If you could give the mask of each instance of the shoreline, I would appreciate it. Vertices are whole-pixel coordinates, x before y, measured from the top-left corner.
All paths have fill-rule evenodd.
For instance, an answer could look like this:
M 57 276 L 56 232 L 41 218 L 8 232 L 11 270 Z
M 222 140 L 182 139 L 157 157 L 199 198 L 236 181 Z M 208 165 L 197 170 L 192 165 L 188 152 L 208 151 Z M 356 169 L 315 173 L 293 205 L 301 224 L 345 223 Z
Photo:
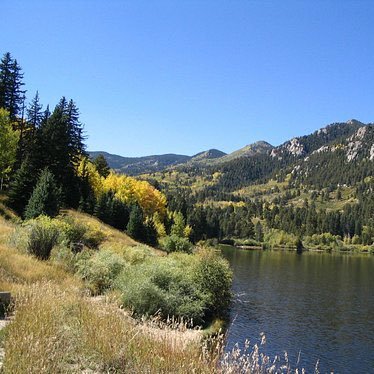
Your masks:
M 310 248 L 303 248 L 300 252 L 311 252 L 324 253 L 322 252 L 329 253 L 338 253 L 361 254 L 366 254 L 370 255 L 374 254 L 374 250 L 361 250 L 357 248 L 350 249 L 348 248 L 335 249 L 331 248 L 326 249 Z M 265 248 L 261 246 L 245 245 L 234 244 L 232 247 L 245 250 L 261 250 L 266 251 L 270 250 L 279 251 L 293 251 L 297 252 L 298 251 L 296 247 L 285 247 L 277 246 L 273 247 L 269 246 L 270 247 Z M 222 245 L 228 245 L 226 244 L 219 244 Z

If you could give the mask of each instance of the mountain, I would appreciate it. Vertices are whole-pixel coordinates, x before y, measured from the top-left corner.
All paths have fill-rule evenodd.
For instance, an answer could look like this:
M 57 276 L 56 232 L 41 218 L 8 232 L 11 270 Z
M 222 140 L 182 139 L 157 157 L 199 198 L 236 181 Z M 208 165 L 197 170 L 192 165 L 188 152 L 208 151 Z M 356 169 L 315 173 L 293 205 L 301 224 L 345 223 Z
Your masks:
M 258 183 L 262 183 L 272 179 L 283 181 L 287 180 L 290 185 L 306 185 L 319 188 L 332 187 L 342 184 L 354 184 L 368 176 L 374 176 L 373 149 L 373 124 L 366 125 L 354 119 L 343 123 L 335 123 L 320 129 L 309 135 L 294 138 L 273 149 L 268 153 L 260 153 L 247 158 L 243 157 L 237 158 L 209 170 L 209 173 L 219 172 L 221 175 L 215 184 L 217 190 L 228 192 Z M 209 189 L 214 189 L 211 185 Z
M 330 159 L 331 163 L 337 161 L 344 147 L 346 155 L 346 160 L 339 160 L 344 163 L 358 159 L 364 154 L 369 155 L 369 160 L 374 159 L 374 148 L 371 136 L 372 126 L 353 119 L 346 122 L 337 122 L 319 129 L 311 134 L 293 138 L 278 146 L 274 147 L 265 141 L 259 141 L 228 154 L 216 149 L 210 149 L 192 156 L 173 154 L 156 155 L 141 157 L 124 157 L 104 152 L 89 152 L 91 158 L 95 158 L 99 154 L 104 155 L 108 162 L 109 166 L 119 172 L 131 175 L 149 174 L 163 171 L 171 168 L 180 172 L 188 171 L 189 175 L 205 173 L 210 174 L 217 172 L 223 174 L 216 183 L 220 183 L 227 188 L 242 187 L 250 183 L 277 175 L 280 179 L 292 172 L 293 179 L 305 180 L 305 175 L 315 175 L 311 171 L 318 167 L 315 160 Z M 335 175 L 335 170 L 328 170 Z M 313 163 L 314 167 L 307 167 Z
M 292 172 L 292 179 L 297 183 L 307 184 L 316 188 L 323 188 L 329 185 L 335 186 L 340 185 L 355 185 L 368 177 L 374 177 L 374 125 L 368 124 L 368 125 L 360 127 L 350 135 L 335 142 L 325 144 L 314 150 L 307 156 L 294 165 Z
M 224 162 L 229 161 L 243 157 L 252 157 L 256 155 L 262 154 L 266 154 L 274 148 L 272 145 L 265 141 L 257 141 L 257 142 L 247 145 L 246 146 L 227 155 L 221 158 L 220 161 Z
M 96 158 L 100 154 L 105 157 L 110 167 L 118 172 L 124 173 L 130 175 L 136 175 L 152 173 L 177 166 L 198 166 L 203 167 L 211 165 L 216 165 L 230 161 L 242 157 L 251 157 L 260 154 L 265 154 L 275 148 L 265 141 L 260 141 L 246 146 L 238 150 L 228 154 L 217 149 L 211 149 L 200 152 L 192 156 L 173 154 L 156 155 L 140 157 L 125 157 L 101 151 L 90 151 L 89 154 L 92 159 Z
M 101 151 L 90 151 L 89 154 L 90 158 L 94 159 L 100 154 L 105 157 L 110 167 L 118 172 L 130 175 L 137 175 L 147 173 L 151 173 L 166 169 L 168 167 L 184 163 L 190 160 L 191 156 L 172 154 L 156 155 L 141 157 L 125 157 Z
M 361 127 L 366 125 L 356 120 L 353 119 L 346 122 L 340 123 L 334 123 L 320 129 L 309 135 L 294 138 L 273 149 L 270 156 L 279 158 L 286 156 L 304 156 L 313 152 L 320 148 L 320 147 L 340 140 L 351 135 Z
M 227 155 L 226 154 L 226 153 L 216 149 L 209 149 L 211 150 L 201 152 L 191 157 L 190 162 L 198 162 L 206 160 L 212 160 L 221 158 Z
M 213 238 L 235 240 L 247 240 L 251 243 L 269 242 L 273 246 L 296 246 L 297 238 L 310 247 L 334 249 L 359 245 L 367 252 L 370 244 L 374 254 L 374 124 L 365 124 L 355 119 L 328 125 L 310 134 L 293 138 L 275 147 L 263 141 L 248 145 L 229 154 L 213 149 L 191 156 L 180 156 L 162 164 L 157 159 L 165 156 L 153 156 L 135 159 L 106 156 L 112 168 L 118 160 L 117 169 L 135 172 L 153 170 L 147 174 L 142 174 L 141 178 L 147 180 L 166 195 L 169 210 L 181 212 L 192 229 L 192 241 Z
M 307 247 L 352 250 L 358 243 L 365 251 L 374 250 L 374 124 L 365 124 L 355 120 L 333 123 L 310 134 L 294 138 L 276 147 L 260 142 L 257 149 L 253 145 L 203 164 L 184 164 L 176 166 L 173 173 L 163 171 L 143 177 L 167 195 L 169 210 L 182 212 L 192 229 L 193 241 L 212 238 L 248 243 L 270 242 L 270 246 L 296 246 L 300 239 Z

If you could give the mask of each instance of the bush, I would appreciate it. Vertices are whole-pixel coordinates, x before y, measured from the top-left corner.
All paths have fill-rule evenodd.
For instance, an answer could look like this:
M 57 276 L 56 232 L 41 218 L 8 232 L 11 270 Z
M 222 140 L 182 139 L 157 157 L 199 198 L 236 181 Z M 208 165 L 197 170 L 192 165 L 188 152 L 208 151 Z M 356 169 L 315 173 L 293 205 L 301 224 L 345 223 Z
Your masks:
M 205 312 L 205 297 L 195 285 L 192 280 L 191 266 L 190 268 L 183 266 L 181 262 L 175 260 L 175 258 L 167 257 L 169 258 L 159 258 L 155 261 L 147 261 L 141 264 L 132 266 L 120 275 L 117 281 L 117 286 L 122 291 L 124 305 L 130 308 L 138 315 L 152 316 L 159 313 L 164 319 L 171 315 L 180 318 L 192 319 L 197 323 L 202 323 Z
M 30 221 L 26 224 L 29 231 L 27 246 L 27 251 L 40 259 L 45 260 L 49 258 L 52 248 L 58 243 L 60 234 L 58 229 L 53 220 L 45 216 L 41 216 L 36 219 Z
M 112 288 L 114 281 L 120 272 L 125 268 L 126 264 L 122 257 L 108 250 L 101 250 L 97 252 L 83 251 L 78 258 L 76 264 L 77 273 L 81 278 L 87 282 L 88 286 L 93 294 L 100 294 L 109 289 Z
M 341 247 L 342 247 L 343 243 L 340 238 L 340 237 L 336 235 L 332 235 L 331 233 L 323 233 L 321 234 L 314 234 L 311 236 L 306 236 L 304 239 L 305 246 L 308 248 L 317 248 L 326 250 L 331 249 L 337 249 Z
M 171 235 L 169 236 L 165 236 L 167 237 L 161 239 L 160 243 L 162 249 L 169 253 L 174 252 L 180 252 L 191 253 L 192 251 L 192 245 L 187 238 L 181 237 L 179 237 L 175 235 Z
M 59 266 L 68 272 L 73 273 L 75 268 L 76 261 L 77 261 L 75 253 L 68 247 L 62 244 L 61 244 L 54 246 L 50 254 L 50 261 Z
M 102 231 L 95 229 L 90 228 L 89 226 L 81 223 L 72 217 L 67 216 L 57 218 L 57 224 L 62 234 L 64 241 L 66 245 L 71 247 L 76 252 L 80 251 L 82 246 L 84 245 L 92 249 L 97 249 L 100 244 L 105 240 L 105 235 Z
M 84 235 L 82 240 L 83 244 L 90 248 L 95 249 L 97 249 L 102 242 L 106 239 L 106 235 L 101 231 L 99 230 L 89 229 Z
M 245 240 L 237 239 L 235 241 L 235 245 L 243 246 L 247 246 L 260 247 L 262 243 L 254 239 L 248 238 L 250 239 L 243 239 Z
M 174 253 L 167 257 L 157 257 L 153 259 L 148 259 L 143 263 L 131 266 L 121 273 L 116 282 L 116 286 L 122 291 L 124 305 L 130 308 L 138 315 L 144 315 L 151 316 L 158 313 L 163 317 L 174 316 L 178 318 L 191 319 L 198 325 L 205 324 L 212 318 L 218 316 L 225 316 L 230 302 L 231 272 L 226 261 L 221 258 L 212 251 L 203 251 L 198 255 L 190 255 L 179 253 Z
M 272 229 L 264 235 L 264 242 L 271 247 L 277 247 L 296 248 L 298 238 L 296 235 L 284 232 L 283 230 L 276 229 Z
M 231 300 L 231 292 L 232 274 L 228 262 L 218 255 L 214 249 L 201 249 L 196 255 L 198 260 L 193 270 L 193 280 L 195 284 L 207 297 L 206 299 L 207 317 L 211 318 L 216 317 L 227 317 L 226 313 L 227 313 Z

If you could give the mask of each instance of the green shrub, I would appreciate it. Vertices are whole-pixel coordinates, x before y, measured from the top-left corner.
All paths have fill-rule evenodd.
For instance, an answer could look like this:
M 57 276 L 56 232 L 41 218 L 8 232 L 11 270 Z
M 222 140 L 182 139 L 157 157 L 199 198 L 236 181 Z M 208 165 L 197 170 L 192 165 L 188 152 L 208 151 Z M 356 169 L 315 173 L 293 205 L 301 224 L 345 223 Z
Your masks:
M 93 294 L 100 294 L 113 287 L 114 281 L 120 272 L 126 267 L 126 263 L 122 257 L 117 254 L 107 250 L 101 250 L 96 252 L 88 251 L 83 251 L 78 257 L 76 263 L 76 272 L 82 279 L 86 281 L 88 286 Z
M 237 239 L 235 241 L 235 245 L 244 246 L 250 246 L 257 247 L 261 246 L 262 243 L 254 239 L 248 238 L 250 239 L 243 239 L 245 240 Z
M 81 242 L 88 229 L 87 226 L 82 224 L 83 223 L 77 222 L 74 218 L 67 216 L 58 217 L 59 227 L 62 232 L 65 241 L 67 245 L 71 245 L 75 243 Z
M 141 264 L 132 266 L 127 269 L 120 276 L 117 281 L 117 286 L 121 290 L 123 297 L 123 304 L 127 307 L 131 308 L 137 315 L 143 315 L 150 316 L 158 314 L 165 318 L 169 316 L 174 316 L 180 318 L 192 319 L 197 323 L 202 323 L 205 312 L 205 297 L 193 283 L 191 269 L 182 265 L 181 263 L 170 258 L 157 258 L 156 261 L 147 261 Z
M 311 236 L 306 236 L 304 239 L 305 246 L 308 248 L 315 248 L 327 250 L 330 249 L 337 249 L 342 247 L 343 246 L 343 242 L 341 241 L 340 237 L 336 235 L 332 235 L 331 233 L 323 233 L 321 234 L 314 234 Z
M 192 245 L 187 238 L 181 237 L 175 235 L 171 235 L 165 237 L 161 239 L 160 244 L 162 249 L 169 253 L 174 252 L 180 252 L 191 253 L 192 251 L 193 246 Z
M 213 251 L 203 251 L 196 255 L 189 255 L 181 253 L 174 253 L 167 257 L 157 257 L 129 267 L 116 279 L 116 286 L 122 292 L 124 305 L 132 309 L 136 314 L 151 316 L 158 313 L 163 317 L 174 316 L 178 318 L 192 319 L 194 324 L 203 325 L 215 316 L 225 316 L 230 302 L 231 272 L 226 261 L 221 258 Z
M 131 264 L 138 264 L 144 262 L 148 258 L 152 258 L 157 256 L 152 248 L 144 244 L 140 244 L 135 246 L 124 245 L 118 242 L 115 243 L 111 242 L 105 242 L 100 246 L 100 250 L 107 250 L 118 254 L 124 259 L 126 263 Z
M 97 249 L 102 242 L 106 239 L 106 236 L 102 231 L 98 230 L 91 229 L 87 230 L 83 237 L 83 241 L 82 239 L 83 244 L 90 248 L 95 249 Z
M 221 257 L 214 249 L 201 249 L 196 255 L 198 260 L 193 270 L 193 281 L 203 294 L 207 296 L 206 301 L 207 315 L 209 318 L 218 317 L 227 317 L 226 313 L 227 313 L 231 300 L 231 292 L 232 274 L 228 262 Z
M 60 234 L 58 229 L 54 222 L 51 218 L 44 216 L 39 216 L 38 218 L 27 222 L 26 225 L 29 232 L 27 244 L 27 251 L 40 259 L 45 260 L 49 258 L 52 248 L 58 243 Z
M 9 238 L 8 242 L 10 246 L 14 247 L 23 252 L 27 252 L 28 243 L 29 239 L 29 230 L 27 230 L 24 224 L 23 226 L 16 226 L 16 227 L 9 237 Z
M 77 257 L 73 252 L 70 247 L 65 246 L 67 245 L 60 244 L 55 246 L 54 246 L 51 252 L 50 256 L 50 260 L 54 263 L 62 267 L 65 271 L 73 273 L 76 265 Z
M 84 245 L 92 249 L 96 249 L 105 239 L 105 235 L 102 231 L 95 229 L 90 228 L 90 227 L 79 222 L 71 216 L 66 216 L 57 218 L 59 228 L 62 233 L 64 240 L 67 245 L 71 247 L 77 252 L 83 248 L 79 247 Z
M 287 233 L 282 230 L 276 229 L 271 229 L 265 234 L 264 238 L 264 242 L 271 247 L 278 247 L 295 248 L 297 244 L 298 237 L 296 235 L 289 233 Z

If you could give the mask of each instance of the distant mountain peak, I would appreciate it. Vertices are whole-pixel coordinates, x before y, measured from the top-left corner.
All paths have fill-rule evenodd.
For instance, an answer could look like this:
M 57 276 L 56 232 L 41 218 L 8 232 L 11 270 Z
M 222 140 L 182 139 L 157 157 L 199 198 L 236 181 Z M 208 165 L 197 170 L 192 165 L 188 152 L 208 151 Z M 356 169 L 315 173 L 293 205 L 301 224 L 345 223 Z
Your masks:
M 260 147 L 258 146 L 272 148 L 274 147 L 269 143 L 263 140 L 258 140 L 260 141 L 257 141 L 249 145 L 249 146 L 256 147 Z
M 364 123 L 361 122 L 355 119 L 351 119 L 345 122 L 350 125 L 357 125 L 364 126 Z
M 226 155 L 226 153 L 221 151 L 217 149 L 209 149 L 209 150 L 201 152 L 198 153 L 193 156 L 192 157 L 191 161 L 195 161 L 205 159 L 214 159 L 222 157 Z
M 252 157 L 256 155 L 263 154 L 268 154 L 274 147 L 269 143 L 265 141 L 261 140 L 254 143 L 249 144 L 240 149 L 233 152 L 219 159 L 219 161 L 224 161 L 224 162 L 233 160 L 239 158 L 248 157 Z

